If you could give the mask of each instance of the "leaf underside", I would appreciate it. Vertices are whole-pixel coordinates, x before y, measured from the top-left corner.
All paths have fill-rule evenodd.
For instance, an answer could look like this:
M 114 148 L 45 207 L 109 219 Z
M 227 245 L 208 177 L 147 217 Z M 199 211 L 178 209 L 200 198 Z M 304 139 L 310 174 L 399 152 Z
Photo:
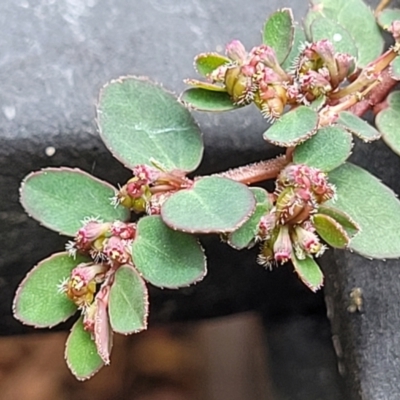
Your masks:
M 240 106 L 235 105 L 232 100 L 228 93 L 224 92 L 213 91 L 202 88 L 191 88 L 186 90 L 181 94 L 179 99 L 185 106 L 198 111 L 218 112 L 229 111 L 239 108 Z

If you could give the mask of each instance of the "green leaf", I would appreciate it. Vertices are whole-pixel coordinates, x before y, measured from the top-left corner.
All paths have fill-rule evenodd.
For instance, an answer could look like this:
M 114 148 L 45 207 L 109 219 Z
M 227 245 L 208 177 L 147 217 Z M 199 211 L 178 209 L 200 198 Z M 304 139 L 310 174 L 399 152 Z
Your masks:
M 307 257 L 303 260 L 299 260 L 298 258 L 293 255 L 292 258 L 292 262 L 295 270 L 302 281 L 308 288 L 314 292 L 320 289 L 323 285 L 323 278 L 324 280 L 323 274 L 317 263 L 311 257 Z
M 349 243 L 349 238 L 346 232 L 342 226 L 334 219 L 328 215 L 320 214 L 315 214 L 313 217 L 313 224 L 317 232 L 325 242 L 329 245 L 333 247 L 342 249 L 347 247 Z
M 317 131 L 318 117 L 318 113 L 306 106 L 300 106 L 280 117 L 263 135 L 265 140 L 279 146 L 288 147 L 295 146 L 311 137 Z
M 346 111 L 339 112 L 339 117 L 337 121 L 337 125 L 344 127 L 348 131 L 356 135 L 365 142 L 370 142 L 378 139 L 382 136 L 376 129 L 367 122 L 355 115 L 350 112 Z
M 288 8 L 283 8 L 282 10 L 278 10 L 269 17 L 264 26 L 263 33 L 263 43 L 274 49 L 279 63 L 282 64 L 289 54 L 293 44 L 294 34 L 294 24 L 292 10 Z
M 387 101 L 388 107 L 379 112 L 376 117 L 375 122 L 377 127 L 382 134 L 382 137 L 385 142 L 396 154 L 400 155 L 400 91 L 394 91 L 388 96 Z
M 155 160 L 169 171 L 173 170 L 192 171 L 197 168 L 202 158 L 203 146 L 200 130 L 188 110 L 180 104 L 174 96 L 161 87 L 143 78 L 125 77 L 110 82 L 101 90 L 98 108 L 98 121 L 100 134 L 104 142 L 113 155 L 129 168 L 142 164 L 152 165 L 152 160 Z
M 392 62 L 390 65 L 390 75 L 393 79 L 398 80 L 400 80 L 400 58 L 398 55 Z
M 337 187 L 337 198 L 334 207 L 347 213 L 360 226 L 360 232 L 350 241 L 349 248 L 366 257 L 379 258 L 400 258 L 400 203 L 395 194 L 375 177 L 360 167 L 347 163 L 329 173 L 329 180 Z
M 200 75 L 207 77 L 211 73 L 217 68 L 225 64 L 230 63 L 230 59 L 218 53 L 203 53 L 196 56 L 194 62 L 195 68 Z
M 296 25 L 295 24 L 294 31 L 294 35 L 293 44 L 291 48 L 291 50 L 289 54 L 285 60 L 282 65 L 282 67 L 286 72 L 294 67 L 295 60 L 296 60 L 300 53 L 301 46 L 306 42 L 306 37 L 304 31 L 300 26 Z
M 174 231 L 166 226 L 159 216 L 148 216 L 140 219 L 138 223 L 136 237 L 132 246 L 132 252 L 135 265 L 137 269 L 145 280 L 156 286 L 163 288 L 175 288 L 187 286 L 203 279 L 207 272 L 205 256 L 201 247 L 194 236 L 182 232 Z
M 184 82 L 189 85 L 194 87 L 206 90 L 220 92 L 226 92 L 226 90 L 225 86 L 221 86 L 220 84 L 214 84 L 209 82 L 201 81 L 194 79 L 185 79 Z
M 349 32 L 355 43 L 358 49 L 358 67 L 364 67 L 379 56 L 383 50 L 384 42 L 373 13 L 368 5 L 362 0 L 311 0 L 311 6 L 309 11 L 305 20 L 305 30 L 308 37 L 312 37 L 309 35 L 311 25 L 316 18 L 323 17 L 330 19 L 336 22 Z
M 336 52 L 341 53 L 346 53 L 354 56 L 356 60 L 358 57 L 358 49 L 352 37 L 346 29 L 338 23 L 328 18 L 323 18 L 319 17 L 314 20 L 311 26 L 311 32 L 313 41 L 328 39 L 333 45 Z
M 325 105 L 327 98 L 325 95 L 320 95 L 320 96 L 311 102 L 309 106 L 311 109 L 315 111 L 319 111 Z
M 68 367 L 77 379 L 82 381 L 87 379 L 94 375 L 103 366 L 103 362 L 99 355 L 98 355 L 95 343 L 91 337 L 91 333 L 84 330 L 82 316 L 74 325 L 70 333 L 66 343 L 65 356 Z
M 110 199 L 116 194 L 116 188 L 78 169 L 62 168 L 48 168 L 29 174 L 22 183 L 20 191 L 20 200 L 27 213 L 48 228 L 68 236 L 74 236 L 81 227 L 84 219 L 88 217 L 97 217 L 106 222 L 129 219 L 129 211 L 122 206 L 113 207 Z
M 256 208 L 254 212 L 251 216 L 240 228 L 229 234 L 228 239 L 228 243 L 234 248 L 238 250 L 250 247 L 254 244 L 254 240 L 258 230 L 258 225 L 262 216 L 268 212 L 273 206 L 269 198 L 268 193 L 265 189 L 257 187 L 253 187 L 249 189 L 253 192 L 256 202 Z
M 127 334 L 136 333 L 146 329 L 147 325 L 148 307 L 148 294 L 146 284 L 135 269 L 128 265 L 124 265 L 119 268 L 115 274 L 115 279 L 111 287 L 110 293 L 108 310 L 110 319 L 110 323 L 113 330 L 118 333 Z
M 359 232 L 360 228 L 352 218 L 346 213 L 333 207 L 331 207 L 324 205 L 320 205 L 318 208 L 318 213 L 323 214 L 329 216 L 338 222 L 346 232 L 350 239 L 354 236 Z
M 240 106 L 235 105 L 232 100 L 228 93 L 222 92 L 213 91 L 201 88 L 191 88 L 186 90 L 181 94 L 179 99 L 185 106 L 198 111 L 219 112 L 228 111 L 239 108 Z
M 378 23 L 384 30 L 388 30 L 393 21 L 400 20 L 400 9 L 391 9 L 387 8 L 386 10 L 385 8 L 382 12 L 381 11 L 377 17 L 377 21 Z
M 256 202 L 254 196 L 247 186 L 241 183 L 229 179 L 216 176 L 209 176 L 197 180 L 191 188 L 186 190 L 182 190 L 171 196 L 163 205 L 161 211 L 162 218 L 167 225 L 174 229 L 191 233 L 215 233 L 231 232 L 240 227 L 250 216 L 255 209 Z
M 72 270 L 80 263 L 90 261 L 88 258 L 77 255 L 76 259 L 69 257 L 67 253 L 57 253 L 42 261 L 29 272 L 19 286 L 15 296 L 13 306 L 14 316 L 23 323 L 29 325 L 39 328 L 49 327 L 50 328 L 66 320 L 76 312 L 77 308 L 75 304 L 59 289 L 60 283 L 66 278 L 70 276 Z
M 305 164 L 322 170 L 327 172 L 332 170 L 344 163 L 351 153 L 352 145 L 352 136 L 348 132 L 341 128 L 336 126 L 327 126 L 318 130 L 317 134 L 310 139 L 296 147 L 294 151 L 293 158 L 294 163 L 299 164 Z

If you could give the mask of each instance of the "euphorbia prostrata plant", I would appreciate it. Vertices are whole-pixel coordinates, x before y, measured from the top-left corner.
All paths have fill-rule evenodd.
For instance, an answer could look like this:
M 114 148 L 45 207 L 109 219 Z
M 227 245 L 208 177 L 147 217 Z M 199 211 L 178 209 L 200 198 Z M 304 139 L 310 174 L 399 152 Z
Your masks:
M 398 258 L 400 254 L 400 203 L 393 192 L 367 171 L 346 161 L 351 153 L 354 139 L 370 142 L 381 138 L 400 155 L 400 92 L 390 92 L 400 78 L 400 10 L 378 9 L 376 15 L 360 0 L 313 0 L 302 25 L 295 23 L 290 9 L 284 8 L 273 13 L 264 24 L 262 43 L 247 51 L 239 40 L 234 40 L 227 45 L 225 54 L 203 53 L 195 57 L 195 67 L 203 80 L 187 79 L 189 88 L 177 99 L 165 89 L 145 78 L 125 77 L 110 82 L 101 90 L 97 111 L 100 136 L 113 155 L 132 171 L 132 178 L 118 189 L 78 169 L 49 168 L 28 174 L 21 186 L 21 202 L 28 214 L 47 227 L 71 238 L 65 250 L 42 261 L 28 274 L 18 288 L 14 302 L 14 316 L 23 323 L 37 327 L 52 327 L 79 313 L 66 344 L 65 357 L 73 374 L 80 380 L 88 378 L 110 361 L 113 333 L 132 334 L 146 329 L 148 312 L 147 284 L 172 289 L 192 285 L 206 276 L 206 258 L 196 234 L 217 234 L 229 245 L 239 250 L 259 246 L 258 262 L 269 269 L 290 262 L 301 280 L 314 292 L 323 285 L 323 275 L 316 261 L 328 247 L 351 250 L 370 258 Z M 279 157 L 208 176 L 194 175 L 203 155 L 202 134 L 188 109 L 216 112 L 234 110 L 254 103 L 267 121 L 263 139 L 286 150 Z M 375 111 L 377 129 L 360 117 L 369 110 Z M 271 193 L 254 185 L 267 180 L 275 180 L 275 190 Z M 385 51 L 382 30 L 392 33 L 393 42 Z

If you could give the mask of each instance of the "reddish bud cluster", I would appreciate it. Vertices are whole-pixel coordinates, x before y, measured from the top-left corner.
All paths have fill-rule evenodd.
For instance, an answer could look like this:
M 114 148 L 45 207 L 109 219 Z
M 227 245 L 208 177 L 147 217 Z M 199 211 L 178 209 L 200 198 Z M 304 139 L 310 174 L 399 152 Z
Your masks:
M 258 106 L 265 117 L 271 119 L 278 118 L 283 112 L 286 105 L 294 105 L 300 103 L 308 103 L 322 95 L 326 95 L 338 88 L 340 83 L 344 81 L 354 68 L 354 58 L 347 54 L 335 52 L 332 44 L 327 40 L 322 40 L 305 46 L 292 71 L 288 73 L 283 70 L 272 48 L 264 44 L 255 47 L 248 53 L 240 41 L 235 40 L 226 45 L 226 53 L 231 63 L 220 66 L 209 75 L 210 81 L 223 83 L 232 99 L 237 105 L 245 105 L 253 102 Z
M 329 184 L 326 174 L 319 170 L 305 165 L 290 165 L 283 169 L 277 179 L 275 195 L 276 199 L 274 207 L 265 215 L 261 219 L 259 224 L 258 239 L 262 241 L 261 249 L 258 260 L 260 264 L 271 266 L 273 262 L 285 263 L 294 255 L 299 259 L 303 259 L 308 256 L 319 256 L 324 252 L 325 248 L 316 233 L 312 221 L 312 216 L 317 210 L 320 204 L 335 197 L 335 189 L 333 185 Z

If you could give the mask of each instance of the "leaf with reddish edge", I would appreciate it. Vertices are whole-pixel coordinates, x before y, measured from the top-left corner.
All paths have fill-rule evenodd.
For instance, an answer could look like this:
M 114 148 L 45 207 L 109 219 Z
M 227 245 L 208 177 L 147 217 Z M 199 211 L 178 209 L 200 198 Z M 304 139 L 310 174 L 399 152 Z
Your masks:
M 356 222 L 345 212 L 329 206 L 325 205 L 320 205 L 318 208 L 318 213 L 326 215 L 332 218 L 338 222 L 346 232 L 350 239 L 355 236 L 360 230 L 360 228 Z
M 349 242 L 349 248 L 366 257 L 383 259 L 388 258 L 400 258 L 400 202 L 392 190 L 383 184 L 375 177 L 362 168 L 349 163 L 345 163 L 329 173 L 329 181 L 336 186 L 337 198 L 333 205 L 331 201 L 326 204 L 345 212 L 360 225 L 360 232 Z
M 327 126 L 319 129 L 313 137 L 296 147 L 293 154 L 293 162 L 297 164 L 303 164 L 320 169 L 323 171 L 327 172 L 336 168 L 345 162 L 348 157 L 350 156 L 353 144 L 352 139 L 352 135 L 343 128 L 336 126 Z
M 185 83 L 196 88 L 200 88 L 206 90 L 220 92 L 226 92 L 226 90 L 225 86 L 222 86 L 218 84 L 214 84 L 209 82 L 200 81 L 195 79 L 185 79 L 184 82 Z
M 68 366 L 74 376 L 81 381 L 88 379 L 101 369 L 104 364 L 97 351 L 96 345 L 91 337 L 91 333 L 84 330 L 82 318 L 81 316 L 72 328 L 66 343 L 65 354 L 65 358 Z
M 173 229 L 190 233 L 218 233 L 231 232 L 238 228 L 246 222 L 255 209 L 256 202 L 253 194 L 246 185 L 229 179 L 216 176 L 208 176 L 197 180 L 191 188 L 179 191 L 166 200 L 161 209 L 161 216 L 164 222 Z
M 343 111 L 339 113 L 339 117 L 337 121 L 338 126 L 341 126 L 351 133 L 357 136 L 365 142 L 369 142 L 380 139 L 381 135 L 373 126 L 359 117 L 347 111 Z
M 285 147 L 290 147 L 298 145 L 311 137 L 317 132 L 318 118 L 318 113 L 306 106 L 300 106 L 283 115 L 266 131 L 264 132 L 263 136 L 265 140 L 275 145 Z
M 123 265 L 116 270 L 114 281 L 111 287 L 109 303 L 109 313 L 111 326 L 114 331 L 119 333 L 126 334 L 137 333 L 147 328 L 148 306 L 149 308 L 147 286 L 136 270 L 131 266 L 127 265 Z
M 194 62 L 194 66 L 197 72 L 201 75 L 207 77 L 211 73 L 217 68 L 225 64 L 229 64 L 231 61 L 230 59 L 218 53 L 209 52 L 211 53 L 202 53 L 196 56 Z
M 255 242 L 255 237 L 258 231 L 258 226 L 262 216 L 266 214 L 273 206 L 270 200 L 268 192 L 265 189 L 257 187 L 251 187 L 250 189 L 253 193 L 257 202 L 255 211 L 247 221 L 238 229 L 228 235 L 227 241 L 229 245 L 238 250 L 251 247 Z
M 179 99 L 185 107 L 187 107 L 197 111 L 216 112 L 230 111 L 238 108 L 243 107 L 234 104 L 231 98 L 228 93 L 224 92 L 219 92 L 215 91 L 207 90 L 203 88 L 191 88 L 186 90 L 180 95 Z
M 62 167 L 64 168 L 47 168 L 30 174 L 23 180 L 20 190 L 20 200 L 27 213 L 48 228 L 68 236 L 74 236 L 81 227 L 84 219 L 88 217 L 95 217 L 107 222 L 118 220 L 127 221 L 130 215 L 129 211 L 121 205 L 113 206 L 110 199 L 114 196 L 117 191 L 112 185 L 100 180 L 81 170 Z
M 160 86 L 144 78 L 134 77 L 123 77 L 112 81 L 101 89 L 98 107 L 98 121 L 100 136 L 111 153 L 127 167 L 131 168 L 141 164 L 152 165 L 154 160 L 169 172 L 175 170 L 190 172 L 197 168 L 202 159 L 203 149 L 202 135 L 197 124 L 188 110 L 170 93 Z
M 95 301 L 96 313 L 95 311 L 94 332 L 94 338 L 98 354 L 99 354 L 106 366 L 110 363 L 110 355 L 112 347 L 113 341 L 113 333 L 110 327 L 109 315 L 107 311 L 110 292 L 109 282 L 105 282 L 100 289 L 96 296 Z
M 382 138 L 387 145 L 397 154 L 400 155 L 400 91 L 395 91 L 390 93 L 386 100 L 387 104 L 387 107 L 380 111 L 377 115 L 375 121 L 377 127 L 382 134 Z
M 329 216 L 324 214 L 315 214 L 312 219 L 313 220 L 313 224 L 319 236 L 329 245 L 335 248 L 343 249 L 347 247 L 350 240 L 345 230 L 336 220 Z
M 299 277 L 302 281 L 308 288 L 314 292 L 320 289 L 323 285 L 324 276 L 320 268 L 313 258 L 308 256 L 302 260 L 299 259 L 293 254 L 291 259 L 295 270 Z
M 74 314 L 77 309 L 76 305 L 72 302 L 60 288 L 60 283 L 70 276 L 71 272 L 78 264 L 91 261 L 89 258 L 77 255 L 76 259 L 70 258 L 66 252 L 54 254 L 48 258 L 43 260 L 29 272 L 19 286 L 15 295 L 13 306 L 14 317 L 23 323 L 29 325 L 39 328 L 50 328 L 66 320 Z
M 203 250 L 195 237 L 185 233 L 172 230 L 163 223 L 160 216 L 148 216 L 140 219 L 137 225 L 136 237 L 132 245 L 132 255 L 136 268 L 145 280 L 154 285 L 163 288 L 169 288 L 173 289 L 188 286 L 203 279 L 207 272 L 206 265 L 206 259 Z
M 288 56 L 292 48 L 294 40 L 294 23 L 292 10 L 289 8 L 283 8 L 270 15 L 265 24 L 263 30 L 263 43 L 271 47 L 275 51 L 279 64 L 282 64 Z

